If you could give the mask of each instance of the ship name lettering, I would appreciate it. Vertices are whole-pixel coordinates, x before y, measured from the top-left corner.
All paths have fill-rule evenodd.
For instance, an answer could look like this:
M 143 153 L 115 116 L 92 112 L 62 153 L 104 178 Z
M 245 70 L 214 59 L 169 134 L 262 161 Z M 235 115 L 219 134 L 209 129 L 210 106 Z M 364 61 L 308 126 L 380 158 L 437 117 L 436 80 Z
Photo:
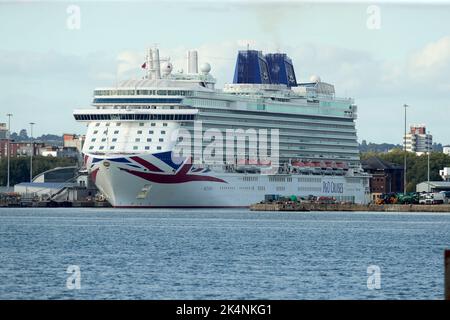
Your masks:
M 343 183 L 335 183 L 331 181 L 324 181 L 322 187 L 323 194 L 324 193 L 342 193 L 344 192 L 344 188 Z

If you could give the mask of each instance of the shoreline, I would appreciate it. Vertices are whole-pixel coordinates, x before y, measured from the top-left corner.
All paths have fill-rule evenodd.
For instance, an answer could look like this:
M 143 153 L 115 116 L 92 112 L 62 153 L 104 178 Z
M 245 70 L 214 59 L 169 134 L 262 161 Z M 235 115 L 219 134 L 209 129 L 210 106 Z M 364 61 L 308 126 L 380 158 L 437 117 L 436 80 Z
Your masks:
M 296 211 L 300 212 L 311 211 L 356 211 L 379 212 L 450 212 L 450 204 L 429 205 L 411 204 L 385 204 L 381 205 L 371 204 L 332 204 L 310 203 L 279 202 L 278 202 L 276 203 L 261 203 L 253 204 L 249 207 L 250 211 Z

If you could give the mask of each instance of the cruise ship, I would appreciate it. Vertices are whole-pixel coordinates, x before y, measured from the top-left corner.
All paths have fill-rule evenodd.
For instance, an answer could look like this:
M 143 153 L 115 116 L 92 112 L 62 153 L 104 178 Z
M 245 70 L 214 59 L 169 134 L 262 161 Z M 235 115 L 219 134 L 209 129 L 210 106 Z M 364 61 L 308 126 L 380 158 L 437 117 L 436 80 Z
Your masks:
M 175 72 L 169 57 L 160 57 L 159 48 L 148 48 L 142 70 L 142 78 L 125 80 L 112 86 L 94 89 L 92 107 L 74 110 L 74 119 L 87 125 L 87 131 L 83 151 L 84 165 L 101 193 L 115 207 L 245 207 L 264 200 L 266 195 L 333 198 L 340 202 L 365 203 L 369 202 L 369 176 L 361 170 L 355 124 L 358 109 L 352 98 L 339 98 L 335 96 L 334 86 L 321 80 L 319 76 L 312 76 L 308 82 L 298 84 L 292 61 L 286 53 L 265 53 L 254 49 L 238 51 L 233 80 L 221 89 L 215 89 L 216 80 L 211 74 L 211 64 L 204 62 L 199 67 L 197 50 L 187 51 L 186 69 Z

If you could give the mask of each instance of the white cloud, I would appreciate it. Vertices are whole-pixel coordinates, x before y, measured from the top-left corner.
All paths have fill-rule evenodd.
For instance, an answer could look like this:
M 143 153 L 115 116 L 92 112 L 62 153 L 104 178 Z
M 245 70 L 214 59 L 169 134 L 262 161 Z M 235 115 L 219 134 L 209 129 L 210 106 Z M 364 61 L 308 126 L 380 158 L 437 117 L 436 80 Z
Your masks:
M 135 75 L 143 63 L 145 59 L 142 53 L 131 51 L 125 51 L 119 53 L 117 57 L 117 75 L 121 78 L 126 76 L 130 76 L 133 72 Z
M 307 43 L 299 46 L 285 45 L 280 51 L 285 52 L 292 58 L 295 68 L 298 81 L 307 81 L 312 74 L 318 74 L 324 81 L 335 84 L 337 96 L 353 96 L 360 107 L 360 118 L 358 123 L 362 128 L 362 137 L 370 135 L 373 119 L 380 114 L 390 114 L 394 106 L 407 102 L 416 105 L 414 112 L 419 119 L 425 119 L 437 129 L 442 118 L 437 112 L 445 113 L 449 106 L 447 102 L 450 89 L 450 35 L 429 43 L 400 60 L 377 58 L 369 52 L 328 45 Z M 90 94 L 95 87 L 114 85 L 115 81 L 145 76 L 141 66 L 145 59 L 145 48 L 139 51 L 98 52 L 82 55 L 67 54 L 51 51 L 45 53 L 0 50 L 0 85 L 6 89 L 2 105 L 7 105 L 17 113 L 21 110 L 29 110 L 32 105 L 55 113 L 63 123 L 74 107 L 89 104 Z M 186 69 L 186 51 L 191 48 L 199 51 L 199 63 L 208 62 L 212 65 L 212 75 L 218 79 L 219 89 L 225 83 L 232 81 L 237 51 L 246 49 L 248 43 L 251 49 L 263 50 L 265 53 L 278 51 L 274 42 L 262 42 L 248 39 L 204 44 L 193 48 L 181 46 L 168 48 L 160 47 L 160 57 L 170 56 L 175 70 Z M 48 99 L 38 104 L 26 103 L 19 99 L 24 84 L 32 97 L 28 101 L 40 101 L 39 97 Z M 434 107 L 434 112 L 430 115 L 428 107 Z M 423 112 L 419 114 L 419 105 L 423 106 Z M 395 119 L 402 116 L 392 115 Z
M 317 74 L 325 81 L 335 84 L 338 93 L 356 97 L 360 96 L 383 95 L 392 96 L 403 94 L 415 94 L 426 89 L 429 94 L 448 94 L 450 85 L 450 35 L 429 43 L 415 52 L 411 52 L 406 58 L 401 61 L 378 59 L 368 52 L 343 48 L 335 46 L 309 43 L 298 46 L 284 46 L 281 51 L 287 53 L 293 60 L 298 81 L 307 81 L 312 74 Z M 99 52 L 85 55 L 70 55 L 50 51 L 45 53 L 0 51 L 0 75 L 6 78 L 15 77 L 64 77 L 73 81 L 91 79 L 101 86 L 100 82 L 105 81 L 104 85 L 108 85 L 116 80 L 141 77 L 144 75 L 141 66 L 145 59 L 145 48 L 141 51 L 123 51 L 115 54 Z M 194 48 L 189 48 L 182 46 L 170 48 L 160 48 L 161 57 L 170 56 L 175 71 L 186 68 L 186 50 L 195 49 L 199 51 L 199 63 L 208 62 L 212 65 L 212 73 L 218 80 L 218 87 L 232 80 L 237 51 L 245 49 L 248 44 L 251 49 L 261 49 L 265 52 L 277 52 L 276 44 L 272 42 L 262 42 L 249 39 L 204 44 Z
M 450 36 L 446 36 L 436 41 L 429 43 L 421 50 L 413 54 L 408 61 L 408 73 L 411 78 L 417 81 L 428 81 L 433 80 L 445 82 L 444 86 L 450 86 L 450 78 L 448 75 L 450 71 Z

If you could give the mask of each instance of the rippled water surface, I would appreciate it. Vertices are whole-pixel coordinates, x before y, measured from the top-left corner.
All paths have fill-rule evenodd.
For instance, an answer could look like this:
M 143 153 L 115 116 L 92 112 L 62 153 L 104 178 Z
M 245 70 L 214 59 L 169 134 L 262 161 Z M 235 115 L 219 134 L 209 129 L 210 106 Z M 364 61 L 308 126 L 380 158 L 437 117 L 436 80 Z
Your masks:
M 25 209 L 0 209 L 0 299 L 237 299 L 443 299 L 443 250 L 450 245 L 450 214 L 364 213 L 311 213 L 250 212 L 246 210 L 173 210 L 149 209 L 141 210 L 50 208 Z M 381 290 L 369 290 L 367 286 L 367 267 L 376 264 L 381 270 Z M 69 290 L 66 285 L 69 265 L 79 266 L 81 275 L 80 289 Z

